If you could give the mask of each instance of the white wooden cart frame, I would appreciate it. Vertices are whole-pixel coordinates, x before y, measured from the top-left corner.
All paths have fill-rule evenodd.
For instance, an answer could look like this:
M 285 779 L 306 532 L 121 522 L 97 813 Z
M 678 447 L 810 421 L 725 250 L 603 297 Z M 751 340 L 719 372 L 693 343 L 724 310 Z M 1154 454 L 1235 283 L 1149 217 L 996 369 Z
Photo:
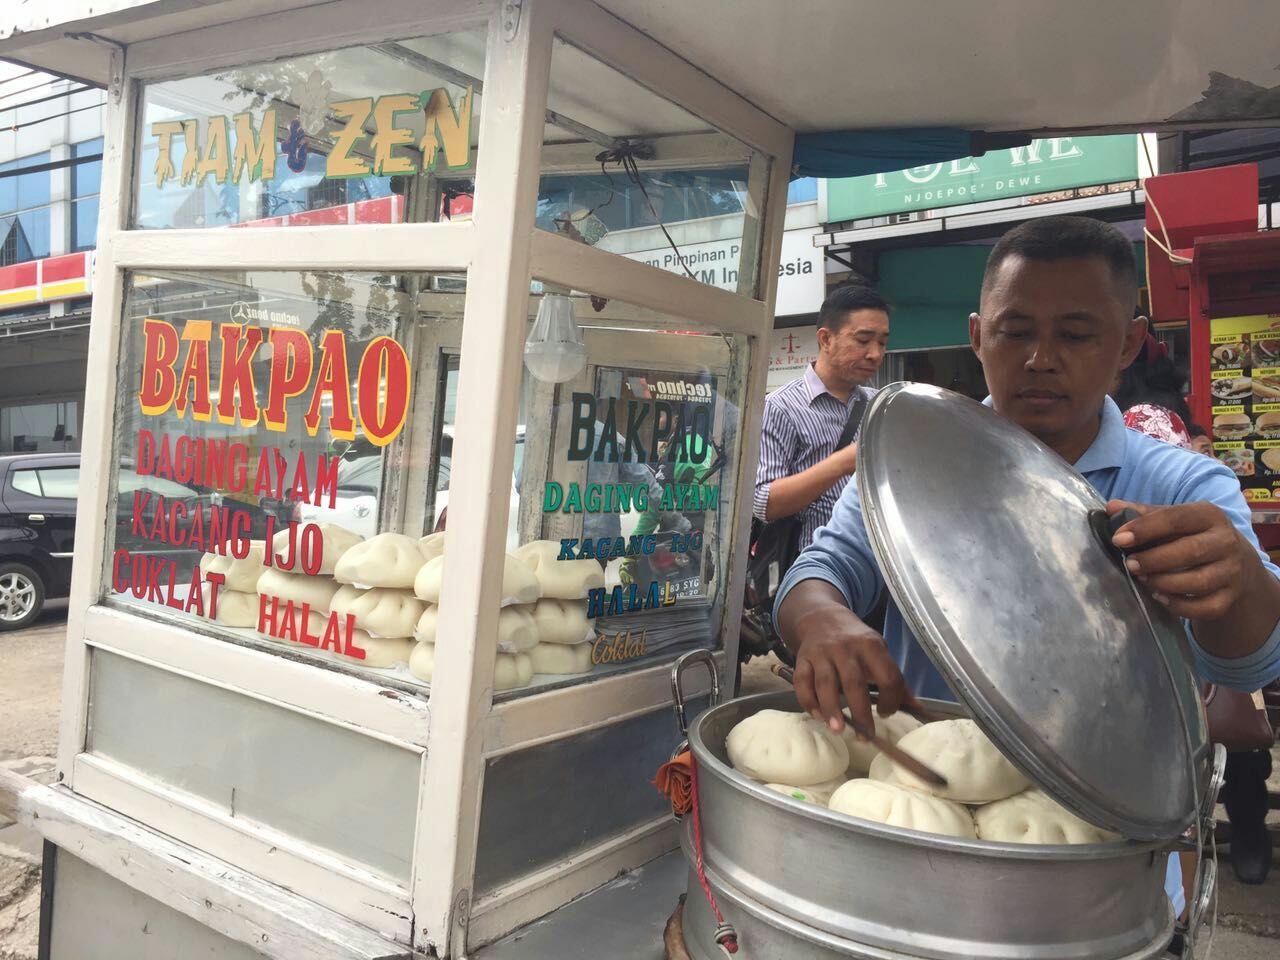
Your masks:
M 516 391 L 494 391 L 493 383 L 519 383 L 531 277 L 581 289 L 750 338 L 751 349 L 743 410 L 758 410 L 764 386 L 793 133 L 687 62 L 587 0 L 343 0 L 141 42 L 112 52 L 81 479 L 57 776 L 73 792 L 326 906 L 416 950 L 451 956 L 501 935 L 673 846 L 671 826 L 655 821 L 506 885 L 473 904 L 471 891 L 485 758 L 653 711 L 670 702 L 666 667 L 650 668 L 492 705 L 494 651 L 475 639 L 495 631 L 498 606 L 484 601 L 500 584 L 518 399 Z M 463 358 L 489 357 L 491 366 L 464 362 L 459 376 L 456 434 L 467 446 L 454 461 L 445 588 L 438 629 L 462 641 L 440 646 L 430 701 L 378 695 L 378 685 L 100 605 L 117 396 L 125 271 L 196 270 L 225 270 L 466 271 L 484 281 L 468 284 L 462 338 Z M 487 25 L 487 57 L 474 212 L 472 222 L 225 230 L 128 231 L 140 83 L 367 42 Z M 85 750 L 91 647 L 338 724 L 416 752 L 423 758 L 412 879 L 407 890 L 288 837 L 257 829 Z M 553 39 L 557 35 L 751 147 L 771 163 L 760 229 L 760 300 L 730 293 L 535 229 L 534 214 Z M 736 639 L 759 425 L 753 416 L 744 421 L 724 624 L 724 681 L 732 679 Z M 222 931 L 247 943 L 258 928 L 229 910 Z

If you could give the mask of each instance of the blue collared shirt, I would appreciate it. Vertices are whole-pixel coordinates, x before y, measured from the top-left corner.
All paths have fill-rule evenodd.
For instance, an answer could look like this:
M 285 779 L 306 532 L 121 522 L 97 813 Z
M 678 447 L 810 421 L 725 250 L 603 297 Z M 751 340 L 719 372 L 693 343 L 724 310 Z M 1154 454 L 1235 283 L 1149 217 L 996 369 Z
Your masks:
M 1102 412 L 1099 434 L 1074 466 L 1105 500 L 1118 499 L 1143 504 L 1167 505 L 1207 501 L 1219 506 L 1248 541 L 1258 547 L 1247 506 L 1234 473 L 1215 459 L 1167 444 L 1126 428 L 1119 407 L 1108 397 Z M 866 532 L 856 484 L 849 484 L 841 495 L 829 523 L 817 531 L 813 541 L 792 566 L 780 586 L 775 612 L 797 582 L 819 578 L 838 588 L 853 611 L 864 617 L 871 611 L 885 585 Z M 1280 628 L 1280 623 L 1256 652 L 1234 660 L 1211 655 L 1190 638 L 1197 674 L 1208 681 L 1253 692 L 1280 676 Z M 891 600 L 886 616 L 884 636 L 909 688 L 921 696 L 947 700 L 956 698 L 904 622 L 900 612 Z M 1259 548 L 1264 564 L 1272 575 L 1280 578 L 1280 571 Z

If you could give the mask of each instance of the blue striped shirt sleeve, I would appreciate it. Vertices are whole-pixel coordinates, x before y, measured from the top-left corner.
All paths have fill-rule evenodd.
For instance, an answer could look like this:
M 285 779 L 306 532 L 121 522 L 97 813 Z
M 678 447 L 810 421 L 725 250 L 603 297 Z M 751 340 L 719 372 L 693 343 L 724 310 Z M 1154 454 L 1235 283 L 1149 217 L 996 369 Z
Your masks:
M 759 459 L 753 499 L 753 515 L 765 523 L 770 487 L 775 480 L 791 474 L 797 436 L 795 427 L 790 416 L 780 403 L 767 401 L 762 426 Z

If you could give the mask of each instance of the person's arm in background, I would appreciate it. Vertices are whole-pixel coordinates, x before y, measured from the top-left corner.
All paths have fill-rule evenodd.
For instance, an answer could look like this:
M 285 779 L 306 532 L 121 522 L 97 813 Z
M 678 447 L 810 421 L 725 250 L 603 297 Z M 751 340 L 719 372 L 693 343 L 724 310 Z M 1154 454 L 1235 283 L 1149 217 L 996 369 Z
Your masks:
M 800 513 L 844 477 L 852 473 L 856 467 L 857 444 L 850 444 L 803 471 L 793 474 L 798 435 L 792 419 L 780 408 L 767 404 L 761 436 L 761 447 L 753 507 L 754 516 L 763 521 L 770 521 Z
M 889 716 L 903 704 L 915 702 L 881 636 L 861 620 L 874 606 L 884 586 L 863 522 L 856 486 L 851 484 L 843 492 L 827 525 L 819 529 L 812 543 L 803 551 L 782 580 L 775 605 L 775 623 L 783 640 L 796 656 L 794 685 L 801 707 L 836 730 L 843 728 L 840 697 L 848 701 L 851 716 L 869 729 L 873 724 L 867 684 L 874 682 L 879 686 L 879 714 Z
M 1127 550 L 1130 569 L 1170 611 L 1187 621 L 1200 676 L 1206 680 L 1241 689 L 1255 691 L 1280 676 L 1280 571 L 1260 550 L 1252 529 L 1250 512 L 1235 476 L 1225 466 L 1206 459 L 1193 464 L 1181 481 L 1176 502 L 1168 507 L 1112 502 L 1107 508 L 1112 512 L 1131 505 L 1144 515 L 1119 529 L 1115 544 Z

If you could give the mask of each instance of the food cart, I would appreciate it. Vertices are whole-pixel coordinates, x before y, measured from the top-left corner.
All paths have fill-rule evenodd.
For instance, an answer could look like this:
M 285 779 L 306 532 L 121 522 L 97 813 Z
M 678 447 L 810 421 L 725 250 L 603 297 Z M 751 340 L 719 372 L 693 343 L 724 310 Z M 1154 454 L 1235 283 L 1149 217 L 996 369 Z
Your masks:
M 586 0 L 231 0 L 195 3 L 112 1 L 19 6 L 0 22 L 0 55 L 109 88 L 101 207 L 57 785 L 23 794 L 25 816 L 46 837 L 42 945 L 49 957 L 405 957 L 638 955 L 650 948 L 688 878 L 668 806 L 647 783 L 680 736 L 671 713 L 670 666 L 686 650 L 713 650 L 720 687 L 732 684 L 774 291 L 796 131 L 945 125 L 993 131 L 1135 129 L 1197 102 L 1209 71 L 1232 63 L 1252 77 L 1275 62 L 1264 2 L 1239 2 L 1239 18 L 1185 7 L 1155 32 L 1140 9 L 1107 12 L 1107 29 L 1137 48 L 1063 84 L 1061 51 L 1090 45 L 1102 26 L 1045 1 L 1009 10 L 1027 28 L 1001 39 L 978 75 L 966 13 L 921 2 L 866 10 L 855 33 L 843 5 L 593 3 Z M 921 132 L 879 162 L 941 163 L 971 153 L 971 140 Z M 854 97 L 832 94 L 830 72 L 856 38 L 868 84 Z M 910 76 L 908 23 L 928 30 L 932 81 Z M 699 240 L 679 249 L 666 224 L 697 220 Z M 794 25 L 808 40 L 789 46 L 777 38 Z M 1153 68 L 1177 46 L 1177 69 Z

